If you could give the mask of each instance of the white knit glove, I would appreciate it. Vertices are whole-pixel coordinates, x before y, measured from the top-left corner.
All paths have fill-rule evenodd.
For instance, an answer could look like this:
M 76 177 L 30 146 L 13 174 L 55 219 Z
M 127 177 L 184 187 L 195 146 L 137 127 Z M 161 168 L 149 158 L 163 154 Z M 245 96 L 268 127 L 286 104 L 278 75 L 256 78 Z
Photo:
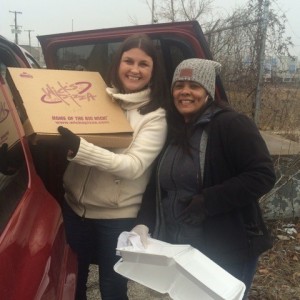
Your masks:
M 149 229 L 146 225 L 140 224 L 138 225 L 137 225 L 130 231 L 139 235 L 140 237 L 141 242 L 146 249 L 148 245 Z

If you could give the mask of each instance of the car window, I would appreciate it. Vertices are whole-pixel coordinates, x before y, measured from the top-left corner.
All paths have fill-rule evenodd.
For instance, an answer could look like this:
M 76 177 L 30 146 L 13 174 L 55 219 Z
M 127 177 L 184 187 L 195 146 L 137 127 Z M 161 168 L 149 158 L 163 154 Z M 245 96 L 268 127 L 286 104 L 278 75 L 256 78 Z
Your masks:
M 83 45 L 79 45 L 61 48 L 57 52 L 57 64 L 59 69 L 70 70 L 81 70 L 96 71 L 100 73 L 104 79 L 106 78 L 110 63 L 111 63 L 112 57 L 120 43 L 116 42 L 110 43 L 102 43 Z
M 77 45 L 66 45 L 57 49 L 56 56 L 56 64 L 58 69 L 71 70 L 82 70 L 95 71 L 99 72 L 106 81 L 110 64 L 111 64 L 113 55 L 122 41 L 106 41 L 84 44 L 79 41 Z M 165 67 L 165 69 L 169 82 L 171 82 L 171 77 L 176 67 L 183 59 L 193 57 L 194 55 L 192 48 L 181 40 L 177 40 L 166 37 L 162 37 L 158 38 L 154 38 L 153 41 L 161 57 L 162 62 Z
M 21 146 L 20 142 L 12 148 L 9 152 L 10 160 L 14 161 L 14 163 L 17 167 L 17 171 L 12 175 L 8 176 L 0 173 L 0 233 L 2 232 L 11 216 L 14 210 L 22 198 L 22 197 L 27 189 L 28 183 L 28 172 L 26 166 L 24 154 L 23 149 Z
M 3 78 L 5 78 L 6 72 L 6 70 L 8 66 L 13 67 L 19 67 L 18 61 L 17 60 L 15 56 L 5 47 L 2 47 L 0 44 L 0 76 L 1 74 Z
M 33 68 L 38 68 L 36 69 L 40 68 L 40 66 L 36 60 L 30 55 L 28 53 L 24 53 L 26 58 L 29 63 L 32 69 Z
M 7 68 L 5 64 L 0 60 L 0 75 L 5 78 L 6 72 L 6 68 Z
M 196 57 L 193 47 L 191 47 L 189 43 L 184 41 L 184 39 L 166 38 L 168 37 L 161 39 L 161 44 L 162 60 L 165 66 L 166 74 L 169 85 L 171 85 L 172 79 L 175 69 L 180 62 L 185 59 Z

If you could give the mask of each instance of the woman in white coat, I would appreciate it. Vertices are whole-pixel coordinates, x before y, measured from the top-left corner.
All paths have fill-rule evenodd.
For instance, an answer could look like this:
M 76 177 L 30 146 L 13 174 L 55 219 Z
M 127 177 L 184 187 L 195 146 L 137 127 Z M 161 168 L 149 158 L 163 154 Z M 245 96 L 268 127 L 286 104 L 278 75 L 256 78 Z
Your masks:
M 164 145 L 167 129 L 163 104 L 168 96 L 167 85 L 163 77 L 156 51 L 150 39 L 144 35 L 133 35 L 125 40 L 121 45 L 113 63 L 110 76 L 112 87 L 106 89 L 113 101 L 117 101 L 123 110 L 134 131 L 132 143 L 125 149 L 119 149 L 109 150 L 96 146 L 77 136 L 64 127 L 57 128 L 68 151 L 68 158 L 70 162 L 64 176 L 65 200 L 63 210 L 67 239 L 71 247 L 76 253 L 78 257 L 79 269 L 76 299 L 86 299 L 86 286 L 89 264 L 94 262 L 99 266 L 100 280 L 100 291 L 103 300 L 110 300 L 127 299 L 127 281 L 112 269 L 118 258 L 115 254 L 118 236 L 121 232 L 130 230 L 134 223 L 141 204 L 142 196 L 148 182 L 152 167 L 154 161 Z

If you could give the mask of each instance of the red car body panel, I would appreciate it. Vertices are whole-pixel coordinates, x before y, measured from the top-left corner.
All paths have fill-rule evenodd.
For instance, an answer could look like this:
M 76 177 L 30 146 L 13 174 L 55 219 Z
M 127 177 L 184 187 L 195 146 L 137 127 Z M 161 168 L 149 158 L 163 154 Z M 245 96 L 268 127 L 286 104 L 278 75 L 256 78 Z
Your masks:
M 74 277 L 73 283 L 75 286 L 76 270 L 73 266 L 75 262 L 70 263 L 67 257 L 70 253 L 66 244 L 62 225 L 62 221 L 60 209 L 57 203 L 46 191 L 40 179 L 32 175 L 30 185 L 21 200 L 11 217 L 0 239 L 0 254 L 1 260 L 0 265 L 1 299 L 42 299 L 48 295 L 56 295 L 47 299 L 74 299 L 74 295 L 69 298 L 62 298 L 62 294 L 64 289 L 64 282 L 69 284 L 69 278 L 59 278 L 58 275 L 66 276 L 70 276 L 70 272 Z M 65 274 L 67 269 L 69 274 Z
M 22 170 L 26 176 L 25 184 L 17 179 L 13 186 L 7 191 L 0 191 L 1 210 L 0 215 L 1 220 L 0 237 L 0 299 L 11 300 L 55 299 L 70 300 L 75 298 L 75 293 L 77 270 L 76 258 L 66 242 L 60 206 L 54 197 L 47 191 L 43 182 L 37 174 L 30 148 L 18 115 L 15 109 L 8 107 L 13 118 L 20 140 L 18 144 L 18 152 L 23 159 Z M 20 67 L 26 67 L 30 65 L 24 57 L 18 57 L 23 52 L 11 52 L 14 56 L 12 61 Z M 5 97 L 9 97 L 10 92 L 4 80 L 0 74 L 0 88 Z M 4 104 L 1 102 L 0 115 Z M 7 50 L 6 45 L 2 45 Z

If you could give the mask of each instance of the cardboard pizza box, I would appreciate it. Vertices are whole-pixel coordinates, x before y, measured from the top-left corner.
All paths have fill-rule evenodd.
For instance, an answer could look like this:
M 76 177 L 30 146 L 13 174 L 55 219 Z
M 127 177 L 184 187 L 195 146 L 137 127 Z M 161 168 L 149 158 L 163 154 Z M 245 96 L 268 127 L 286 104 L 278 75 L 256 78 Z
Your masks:
M 18 110 L 21 118 L 26 135 L 31 138 L 34 143 L 40 139 L 51 139 L 56 138 L 60 135 L 57 130 L 58 125 L 66 127 L 76 134 L 99 146 L 109 148 L 126 148 L 132 142 L 132 129 L 124 113 L 118 104 L 108 96 L 105 90 L 106 84 L 98 72 L 41 69 L 8 68 L 6 78 L 11 90 Z

